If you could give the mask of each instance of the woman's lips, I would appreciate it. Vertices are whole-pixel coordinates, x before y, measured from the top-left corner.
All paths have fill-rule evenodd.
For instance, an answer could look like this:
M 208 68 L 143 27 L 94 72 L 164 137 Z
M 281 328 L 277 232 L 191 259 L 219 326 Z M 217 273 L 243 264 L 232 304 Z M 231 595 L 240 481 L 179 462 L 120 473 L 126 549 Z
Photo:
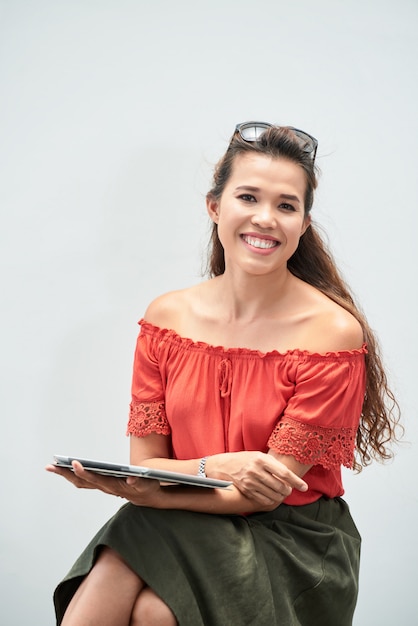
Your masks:
M 242 234 L 241 237 L 242 239 L 247 245 L 257 249 L 259 251 L 264 251 L 268 252 L 280 245 L 280 242 L 273 238 L 266 236 L 261 236 L 253 234 Z

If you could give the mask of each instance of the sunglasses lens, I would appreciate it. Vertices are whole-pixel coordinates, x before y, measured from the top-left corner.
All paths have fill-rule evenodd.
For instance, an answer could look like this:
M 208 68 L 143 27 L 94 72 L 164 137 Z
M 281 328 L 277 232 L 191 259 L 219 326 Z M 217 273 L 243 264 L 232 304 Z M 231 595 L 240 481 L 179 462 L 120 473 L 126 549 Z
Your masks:
M 266 123 L 249 123 L 240 125 L 238 129 L 240 133 L 242 138 L 246 141 L 257 141 L 260 137 L 270 125 Z
M 317 141 L 312 137 L 304 132 L 294 128 L 291 129 L 300 141 L 301 147 L 306 153 L 316 152 L 317 145 Z

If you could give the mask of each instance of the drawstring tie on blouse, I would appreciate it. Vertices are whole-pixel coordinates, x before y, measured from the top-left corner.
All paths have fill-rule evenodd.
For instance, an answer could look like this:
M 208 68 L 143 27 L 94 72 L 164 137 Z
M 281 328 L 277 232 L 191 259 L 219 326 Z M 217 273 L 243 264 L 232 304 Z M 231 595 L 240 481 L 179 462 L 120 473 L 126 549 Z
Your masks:
M 224 358 L 226 359 L 222 359 L 218 366 L 219 378 L 219 386 L 221 397 L 226 397 L 231 394 L 232 380 L 232 371 L 231 360 Z

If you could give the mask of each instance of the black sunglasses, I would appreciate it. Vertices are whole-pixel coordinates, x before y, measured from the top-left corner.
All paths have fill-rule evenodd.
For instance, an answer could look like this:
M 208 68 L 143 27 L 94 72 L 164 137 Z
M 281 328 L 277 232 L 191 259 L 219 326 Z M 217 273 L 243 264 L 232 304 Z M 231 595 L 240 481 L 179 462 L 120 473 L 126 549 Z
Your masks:
M 238 132 L 243 140 L 249 142 L 256 142 L 267 129 L 276 125 L 264 122 L 249 121 L 244 123 L 236 124 L 235 133 Z M 315 159 L 318 145 L 318 140 L 304 131 L 293 127 L 288 126 L 282 128 L 287 128 L 293 132 L 301 142 L 301 146 L 304 151 L 311 154 L 313 160 Z

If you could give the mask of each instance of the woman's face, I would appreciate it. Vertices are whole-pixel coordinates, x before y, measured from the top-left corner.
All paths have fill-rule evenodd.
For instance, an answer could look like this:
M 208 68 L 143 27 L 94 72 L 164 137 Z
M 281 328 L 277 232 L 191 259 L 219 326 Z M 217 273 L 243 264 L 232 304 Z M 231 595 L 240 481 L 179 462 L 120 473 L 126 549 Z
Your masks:
M 226 185 L 219 201 L 209 197 L 207 203 L 210 218 L 218 225 L 218 235 L 224 249 L 226 271 L 229 266 L 238 265 L 245 272 L 252 274 L 264 274 L 286 269 L 288 260 L 296 250 L 300 238 L 310 223 L 310 216 L 304 217 L 304 201 L 306 186 L 306 176 L 301 166 L 285 158 L 277 158 L 255 153 L 243 153 L 235 158 L 230 178 Z

